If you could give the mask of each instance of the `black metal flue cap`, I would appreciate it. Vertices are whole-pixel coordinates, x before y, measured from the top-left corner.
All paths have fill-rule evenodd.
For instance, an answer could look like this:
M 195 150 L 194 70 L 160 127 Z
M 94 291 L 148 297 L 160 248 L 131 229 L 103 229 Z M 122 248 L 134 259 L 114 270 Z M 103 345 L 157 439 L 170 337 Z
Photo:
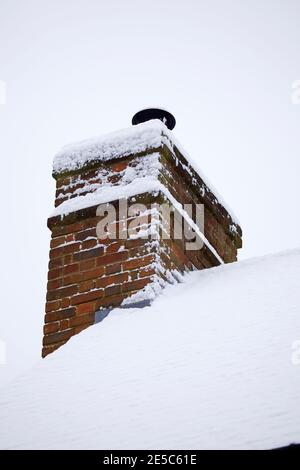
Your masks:
M 148 108 L 140 111 L 135 114 L 132 119 L 132 124 L 135 125 L 154 119 L 158 119 L 162 121 L 167 127 L 167 128 L 171 130 L 175 127 L 176 123 L 175 117 L 169 112 L 167 110 L 156 108 Z

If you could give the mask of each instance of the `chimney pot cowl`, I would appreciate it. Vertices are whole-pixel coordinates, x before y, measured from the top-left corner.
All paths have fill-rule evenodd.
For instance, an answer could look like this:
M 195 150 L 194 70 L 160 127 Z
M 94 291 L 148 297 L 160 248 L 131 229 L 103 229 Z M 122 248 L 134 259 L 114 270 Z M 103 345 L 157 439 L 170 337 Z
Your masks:
M 164 109 L 158 108 L 147 108 L 139 111 L 133 116 L 132 120 L 132 124 L 135 125 L 154 119 L 158 119 L 162 121 L 167 127 L 167 128 L 171 130 L 175 128 L 176 122 L 175 117 L 168 111 Z

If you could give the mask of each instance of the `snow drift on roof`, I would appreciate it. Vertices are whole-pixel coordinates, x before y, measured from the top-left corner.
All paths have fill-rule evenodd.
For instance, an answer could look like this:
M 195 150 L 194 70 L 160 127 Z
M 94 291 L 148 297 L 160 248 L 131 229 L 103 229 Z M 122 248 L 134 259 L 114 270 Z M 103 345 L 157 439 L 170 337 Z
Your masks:
M 0 448 L 87 449 L 151 449 L 246 448 L 255 449 L 272 448 L 300 441 L 300 409 L 299 405 L 300 373 L 295 347 L 300 339 L 300 249 L 277 255 L 223 266 L 187 275 L 184 283 L 166 288 L 152 306 L 142 309 L 116 310 L 103 321 L 70 340 L 67 344 L 41 362 L 30 372 L 0 391 Z

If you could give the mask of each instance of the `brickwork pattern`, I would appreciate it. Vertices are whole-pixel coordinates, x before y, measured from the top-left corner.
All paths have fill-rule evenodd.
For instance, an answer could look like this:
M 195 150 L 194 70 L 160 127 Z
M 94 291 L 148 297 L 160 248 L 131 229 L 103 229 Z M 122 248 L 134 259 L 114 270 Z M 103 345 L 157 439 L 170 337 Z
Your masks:
M 169 240 L 131 239 L 129 233 L 126 239 L 117 239 L 101 240 L 97 238 L 96 228 L 100 218 L 96 216 L 97 206 L 74 212 L 63 217 L 53 217 L 48 220 L 48 225 L 52 233 L 50 246 L 48 280 L 42 356 L 44 357 L 66 343 L 73 335 L 77 334 L 95 322 L 95 312 L 105 308 L 117 307 L 158 279 L 162 282 L 172 282 L 172 273 L 195 269 L 203 269 L 218 265 L 219 261 L 205 245 L 201 250 L 189 251 L 185 250 L 185 240 L 175 240 L 172 236 Z M 205 208 L 205 236 L 225 262 L 234 262 L 237 258 L 237 249 L 241 247 L 241 231 L 239 226 L 232 232 L 233 221 L 201 179 L 188 164 L 176 148 L 173 154 L 166 146 L 140 155 L 134 155 L 118 160 L 103 163 L 99 162 L 90 167 L 80 169 L 70 174 L 56 175 L 56 206 L 69 199 L 95 191 L 102 186 L 122 184 L 128 168 L 135 171 L 135 175 L 140 175 L 148 164 L 148 172 L 156 176 L 179 202 L 192 204 L 201 203 Z M 166 198 L 161 194 L 141 194 L 133 200 L 148 205 L 165 202 Z M 152 163 L 159 159 L 159 167 Z M 116 226 L 120 223 L 117 212 Z M 114 201 L 116 208 L 118 201 Z

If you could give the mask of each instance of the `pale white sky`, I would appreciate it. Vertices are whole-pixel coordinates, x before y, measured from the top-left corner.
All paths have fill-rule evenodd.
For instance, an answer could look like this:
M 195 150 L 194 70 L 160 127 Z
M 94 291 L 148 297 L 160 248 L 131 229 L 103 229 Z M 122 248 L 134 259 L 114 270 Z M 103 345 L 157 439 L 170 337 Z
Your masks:
M 7 366 L 0 365 L 0 385 L 40 357 L 50 233 L 45 224 L 53 205 L 55 184 L 51 176 L 52 155 L 64 144 L 130 126 L 133 112 L 147 105 L 167 107 L 177 118 L 174 134 L 239 217 L 244 233 L 244 247 L 240 254 L 240 259 L 300 246 L 299 193 L 300 104 L 292 104 L 292 83 L 300 78 L 300 0 L 150 0 L 25 0 L 0 0 L 0 79 L 6 83 L 6 104 L 0 104 L 0 146 L 2 170 L 1 277 L 1 306 L 0 339 L 7 344 Z

